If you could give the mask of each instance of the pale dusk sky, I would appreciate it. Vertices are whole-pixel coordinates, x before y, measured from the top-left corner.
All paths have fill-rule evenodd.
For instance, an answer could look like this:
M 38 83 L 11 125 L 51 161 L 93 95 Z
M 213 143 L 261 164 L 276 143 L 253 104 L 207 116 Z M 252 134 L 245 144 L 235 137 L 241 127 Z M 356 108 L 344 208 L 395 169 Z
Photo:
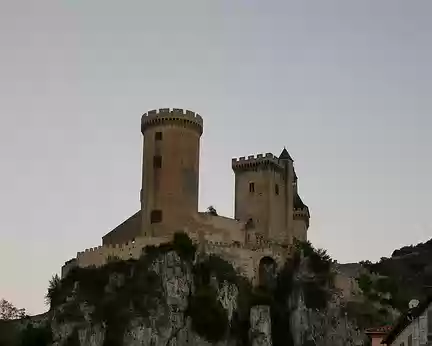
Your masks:
M 315 246 L 325 248 L 339 262 L 349 262 L 389 256 L 395 248 L 428 240 L 432 235 L 432 223 L 429 216 L 432 187 L 432 19 L 432 1 L 373 0 L 279 1 L 186 0 L 180 1 L 40 0 L 0 0 L 0 223 L 0 296 L 33 313 L 45 312 L 44 297 L 49 279 L 78 251 L 100 244 L 102 236 L 139 209 L 142 140 L 140 132 L 140 116 L 149 109 L 165 107 L 187 108 L 200 113 L 204 119 L 205 128 L 201 144 L 200 209 L 213 204 L 221 215 L 232 216 L 234 182 L 230 158 L 268 152 L 279 154 L 285 145 L 295 161 L 301 196 L 312 212 L 309 238 Z

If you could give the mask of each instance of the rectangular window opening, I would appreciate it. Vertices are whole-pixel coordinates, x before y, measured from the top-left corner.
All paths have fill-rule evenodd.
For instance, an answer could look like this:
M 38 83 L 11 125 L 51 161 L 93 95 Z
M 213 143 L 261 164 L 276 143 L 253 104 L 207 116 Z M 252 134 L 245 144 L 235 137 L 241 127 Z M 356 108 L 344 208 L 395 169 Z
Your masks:
M 278 195 L 279 195 L 279 185 L 277 184 L 275 184 L 275 194 Z
M 158 141 L 162 140 L 162 132 L 156 132 L 155 135 L 155 140 Z
M 153 167 L 156 168 L 161 168 L 162 164 L 162 157 L 160 156 L 154 156 L 153 161 Z

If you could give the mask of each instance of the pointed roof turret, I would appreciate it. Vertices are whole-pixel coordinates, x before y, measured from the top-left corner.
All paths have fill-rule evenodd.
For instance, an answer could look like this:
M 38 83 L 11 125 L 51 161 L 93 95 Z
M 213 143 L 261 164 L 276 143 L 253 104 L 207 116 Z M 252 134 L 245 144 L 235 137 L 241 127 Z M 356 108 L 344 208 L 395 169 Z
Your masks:
M 293 160 L 289 154 L 286 148 L 284 146 L 284 148 L 279 157 L 280 160 L 288 160 L 293 161 Z

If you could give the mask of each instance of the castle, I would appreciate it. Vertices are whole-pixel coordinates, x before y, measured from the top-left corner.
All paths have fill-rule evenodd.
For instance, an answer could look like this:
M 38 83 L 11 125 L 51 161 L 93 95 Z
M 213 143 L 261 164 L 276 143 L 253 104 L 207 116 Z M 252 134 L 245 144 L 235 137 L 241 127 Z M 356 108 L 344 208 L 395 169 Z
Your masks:
M 298 193 L 297 178 L 293 164 L 293 160 L 285 148 L 278 157 L 270 153 L 232 159 L 232 168 L 235 174 L 235 218 L 220 217 L 215 211 L 198 212 L 200 139 L 203 132 L 203 120 L 201 116 L 189 110 L 163 108 L 150 111 L 141 117 L 141 131 L 143 135 L 143 152 L 142 185 L 140 195 L 141 209 L 102 238 L 102 245 L 77 253 L 77 257 L 66 262 L 62 269 L 63 278 L 72 267 L 100 266 L 106 263 L 109 257 L 115 256 L 121 259 L 139 258 L 146 246 L 155 245 L 172 240 L 173 233 L 184 230 L 197 245 L 200 251 L 217 254 L 229 261 L 252 280 L 257 280 L 259 267 L 263 260 L 273 262 L 278 267 L 290 253 L 294 238 L 306 241 L 310 216 L 308 207 L 303 203 Z

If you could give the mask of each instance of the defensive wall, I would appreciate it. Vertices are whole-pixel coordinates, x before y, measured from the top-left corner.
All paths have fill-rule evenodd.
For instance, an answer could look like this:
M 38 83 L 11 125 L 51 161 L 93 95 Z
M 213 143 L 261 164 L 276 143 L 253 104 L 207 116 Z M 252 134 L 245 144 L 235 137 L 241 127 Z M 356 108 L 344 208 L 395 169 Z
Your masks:
M 232 158 L 232 168 L 234 171 L 254 169 L 259 167 L 268 165 L 274 168 L 279 171 L 281 171 L 284 169 L 283 165 L 279 162 L 279 158 L 271 153 L 266 153 L 264 154 L 250 155 L 247 157 Z
M 269 241 L 264 241 L 259 244 L 245 244 L 238 241 L 224 242 L 221 238 L 209 236 L 202 232 L 191 232 L 189 235 L 193 242 L 197 244 L 199 253 L 206 254 L 213 254 L 218 255 L 228 261 L 240 272 L 254 282 L 258 279 L 258 271 L 261 259 L 265 257 L 271 257 L 280 268 L 285 260 L 292 250 L 287 247 L 283 247 Z M 171 238 L 163 237 L 140 237 L 123 244 L 98 246 L 77 253 L 77 258 L 67 262 L 62 271 L 62 275 L 66 275 L 70 265 L 81 267 L 95 266 L 100 267 L 107 263 L 110 257 L 115 257 L 122 260 L 137 259 L 141 256 L 146 246 L 157 245 L 171 241 Z

